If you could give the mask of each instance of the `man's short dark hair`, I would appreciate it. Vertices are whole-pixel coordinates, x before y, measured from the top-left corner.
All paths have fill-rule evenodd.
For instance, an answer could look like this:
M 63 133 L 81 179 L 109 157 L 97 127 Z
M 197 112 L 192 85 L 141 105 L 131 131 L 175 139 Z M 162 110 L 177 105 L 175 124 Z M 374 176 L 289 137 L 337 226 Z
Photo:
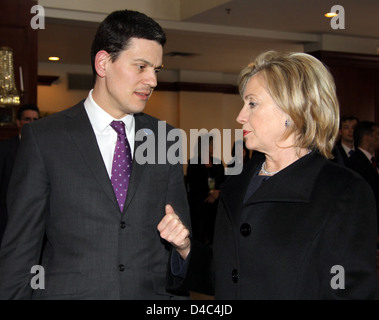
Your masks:
M 342 115 L 340 119 L 340 130 L 342 127 L 342 123 L 343 123 L 347 121 L 351 121 L 356 120 L 358 124 L 359 122 L 359 121 L 358 117 L 357 117 L 353 115 Z
M 21 106 L 20 106 L 18 110 L 16 115 L 16 119 L 20 120 L 22 119 L 22 115 L 24 111 L 29 110 L 35 111 L 37 112 L 39 117 L 40 117 L 40 112 L 38 107 L 34 104 L 26 104 Z
M 121 10 L 110 13 L 100 25 L 93 41 L 91 51 L 91 60 L 94 80 L 96 79 L 95 58 L 96 55 L 99 51 L 104 50 L 109 53 L 113 63 L 117 58 L 122 50 L 127 49 L 131 39 L 136 38 L 156 41 L 163 47 L 166 42 L 166 37 L 165 33 L 159 24 L 151 18 L 140 12 L 127 10 Z
M 374 122 L 368 121 L 362 121 L 358 123 L 354 130 L 354 142 L 356 147 L 358 147 L 360 146 L 364 136 L 372 134 L 378 126 L 378 124 Z

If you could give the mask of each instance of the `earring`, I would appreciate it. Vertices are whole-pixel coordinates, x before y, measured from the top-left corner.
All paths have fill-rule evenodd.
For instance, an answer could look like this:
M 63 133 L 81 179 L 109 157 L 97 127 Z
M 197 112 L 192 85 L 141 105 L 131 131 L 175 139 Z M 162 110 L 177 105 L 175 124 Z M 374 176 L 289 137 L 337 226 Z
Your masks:
M 287 119 L 285 122 L 285 127 L 287 127 L 287 129 L 290 125 L 290 120 Z

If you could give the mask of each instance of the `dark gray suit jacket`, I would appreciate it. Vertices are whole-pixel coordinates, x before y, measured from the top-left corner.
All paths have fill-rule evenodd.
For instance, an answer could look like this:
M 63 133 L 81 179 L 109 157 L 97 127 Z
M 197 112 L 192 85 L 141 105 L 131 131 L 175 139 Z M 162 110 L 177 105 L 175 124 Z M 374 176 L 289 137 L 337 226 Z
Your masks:
M 20 141 L 20 140 L 18 135 L 10 139 L 2 141 L 0 141 L 0 246 L 4 232 L 7 221 L 7 201 L 6 201 L 8 186 L 10 178 Z
M 171 203 L 185 225 L 190 228 L 190 222 L 182 169 L 182 165 L 160 164 L 138 164 L 134 158 L 132 174 L 124 211 L 120 213 L 115 195 L 98 147 L 96 139 L 82 102 L 73 107 L 24 127 L 23 135 L 10 184 L 8 199 L 9 219 L 0 254 L 0 298 L 9 299 L 166 299 L 178 297 L 170 290 L 179 289 L 182 281 L 170 273 L 169 255 L 172 248 L 159 235 L 157 225 L 165 214 L 165 204 Z M 157 155 L 158 137 L 158 120 L 145 114 L 135 114 L 136 131 L 148 127 L 147 134 L 155 136 Z M 32 290 L 30 284 L 32 265 L 43 265 L 45 272 L 45 289 Z M 144 141 L 135 141 L 135 151 Z M 174 287 L 167 288 L 167 282 Z M 173 127 L 167 126 L 167 132 Z

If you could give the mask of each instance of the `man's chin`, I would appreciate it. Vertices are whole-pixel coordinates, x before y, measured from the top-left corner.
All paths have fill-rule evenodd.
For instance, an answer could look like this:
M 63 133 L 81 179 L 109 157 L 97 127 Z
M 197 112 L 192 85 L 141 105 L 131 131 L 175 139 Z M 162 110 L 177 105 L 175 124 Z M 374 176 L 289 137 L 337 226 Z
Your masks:
M 129 114 L 134 114 L 143 112 L 146 106 L 146 102 L 144 105 L 135 105 L 129 108 L 130 110 Z

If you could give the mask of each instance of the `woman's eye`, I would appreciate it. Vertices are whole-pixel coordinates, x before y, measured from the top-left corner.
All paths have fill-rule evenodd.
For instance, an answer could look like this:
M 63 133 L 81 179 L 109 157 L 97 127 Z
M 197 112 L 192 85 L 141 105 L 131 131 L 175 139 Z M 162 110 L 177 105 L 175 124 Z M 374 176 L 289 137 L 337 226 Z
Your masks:
M 252 108 L 256 106 L 257 104 L 254 102 L 249 102 L 249 106 Z

